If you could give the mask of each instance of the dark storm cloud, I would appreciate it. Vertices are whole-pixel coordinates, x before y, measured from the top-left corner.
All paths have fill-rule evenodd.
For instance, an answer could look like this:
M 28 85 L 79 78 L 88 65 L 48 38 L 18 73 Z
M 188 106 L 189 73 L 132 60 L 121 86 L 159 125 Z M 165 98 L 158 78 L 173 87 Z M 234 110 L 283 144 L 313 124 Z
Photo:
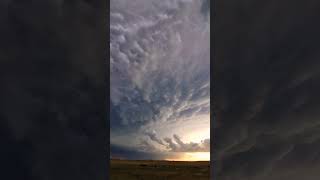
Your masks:
M 152 132 L 146 132 L 146 135 L 152 140 L 162 145 L 164 145 L 161 139 L 160 139 L 156 136 L 156 132 L 154 131 Z
M 210 15 L 210 1 L 212 0 L 204 0 L 203 4 L 202 5 L 201 10 L 206 17 Z
M 319 134 L 320 100 L 319 92 L 320 88 L 320 67 L 318 43 L 320 39 L 319 33 L 320 27 L 318 23 L 320 2 L 316 1 L 268 1 L 264 2 L 250 1 L 241 2 L 231 0 L 227 1 L 217 1 L 216 5 L 215 32 L 215 57 L 213 65 L 214 99 L 213 106 L 216 117 L 214 124 L 213 154 L 215 174 L 215 179 L 224 180 L 238 179 L 262 180 L 299 179 L 316 180 L 320 175 L 320 151 L 319 146 L 320 138 Z
M 210 152 L 210 139 L 206 139 L 200 142 L 201 143 L 196 143 L 192 142 L 188 143 L 183 142 L 179 136 L 175 134 L 173 135 L 173 139 L 169 138 L 164 138 L 164 140 L 167 144 L 166 146 L 170 151 L 175 152 Z
M 139 160 L 159 160 L 168 159 L 177 158 L 178 156 L 174 154 L 164 153 L 157 153 L 153 152 L 145 151 L 138 150 L 134 148 L 130 148 L 112 144 L 110 144 L 110 148 L 111 158 L 116 159 L 120 159 Z
M 181 138 L 176 134 L 173 135 L 173 138 L 171 138 L 167 137 L 163 139 L 163 141 L 159 138 L 155 132 L 150 133 L 149 131 L 147 134 L 150 139 L 156 143 L 166 147 L 170 152 L 210 152 L 210 139 L 207 139 L 203 140 L 199 143 L 190 142 L 188 143 L 183 142 Z M 142 141 L 142 145 L 146 148 L 145 149 L 153 150 L 157 150 L 156 149 L 152 144 L 147 141 Z
M 111 158 L 118 159 L 129 159 L 133 160 L 138 159 L 144 159 L 148 160 L 152 159 L 155 155 L 152 153 L 147 153 L 143 151 L 137 151 L 136 149 L 124 147 L 116 145 L 110 144 L 110 150 Z
M 158 150 L 153 144 L 146 140 L 141 140 L 140 144 L 139 144 L 141 148 L 142 151 L 147 152 L 154 152 Z
M 50 180 L 57 179 L 106 179 L 106 160 L 104 155 L 105 145 L 105 101 L 106 95 L 105 78 L 105 30 L 105 18 L 106 8 L 103 2 L 83 1 L 56 1 L 40 0 L 30 1 L 6 0 L 0 2 L 0 80 L 1 84 L 0 93 L 0 117 L 1 121 L 0 132 L 0 139 L 3 144 L 0 151 L 1 167 L 1 179 L 20 179 L 29 180 L 46 179 Z
M 112 10 L 111 21 L 111 32 L 110 36 L 111 40 L 111 94 L 112 103 L 115 107 L 119 107 L 117 113 L 119 114 L 121 124 L 125 126 L 129 124 L 133 125 L 137 123 L 145 124 L 149 121 L 161 118 L 161 109 L 168 107 L 179 113 L 181 106 L 187 102 L 195 102 L 201 98 L 208 97 L 209 93 L 209 85 L 200 90 L 200 87 L 206 85 L 209 81 L 209 67 L 205 66 L 210 62 L 208 58 L 198 57 L 204 59 L 187 65 L 187 62 L 191 61 L 193 54 L 189 54 L 183 61 L 179 51 L 183 45 L 180 39 L 184 30 L 182 25 L 176 24 L 180 18 L 176 8 L 174 14 L 166 12 L 166 7 L 162 7 L 156 10 L 160 12 L 149 12 L 149 9 L 144 12 L 130 17 L 122 10 L 118 12 L 112 6 Z M 187 72 L 191 72 L 188 79 L 181 77 Z M 188 106 L 180 110 L 189 110 L 191 113 L 191 107 Z M 165 1 L 174 5 L 176 1 Z M 111 5 L 117 6 L 117 2 L 111 2 Z M 142 4 L 146 1 L 138 1 Z M 184 65 L 186 69 L 181 70 Z M 162 5 L 167 3 L 158 3 Z M 175 42 L 170 43 L 173 39 Z M 129 9 L 131 5 L 127 5 Z M 150 9 L 155 8 L 151 6 Z M 125 20 L 118 20 L 125 18 Z M 185 2 L 181 0 L 181 3 Z M 150 18 L 144 18 L 149 16 Z
M 129 145 L 139 148 L 152 150 L 164 148 L 166 144 L 163 138 L 175 134 L 182 135 L 175 130 L 189 123 L 200 124 L 206 124 L 209 130 L 210 84 L 210 51 L 209 42 L 210 34 L 209 21 L 203 18 L 208 2 L 204 0 L 138 0 L 133 3 L 129 0 L 111 0 L 110 27 L 110 39 L 111 103 L 111 140 L 114 144 Z M 203 117 L 200 121 L 192 120 L 204 115 L 208 115 L 207 122 Z

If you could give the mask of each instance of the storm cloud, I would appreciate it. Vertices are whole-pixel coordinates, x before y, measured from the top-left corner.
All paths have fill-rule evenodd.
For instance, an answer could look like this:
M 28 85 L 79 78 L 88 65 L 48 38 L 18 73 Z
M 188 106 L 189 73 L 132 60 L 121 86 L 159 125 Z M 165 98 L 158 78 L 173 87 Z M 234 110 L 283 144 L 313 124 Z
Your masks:
M 223 1 L 217 0 L 216 5 L 216 16 L 214 22 L 215 52 L 212 72 L 213 76 L 212 80 L 214 84 L 212 108 L 215 114 L 212 144 L 213 148 L 214 172 L 214 179 L 225 180 L 235 179 L 240 180 L 276 180 L 285 179 L 296 180 L 300 179 L 315 180 L 319 178 L 320 150 L 319 122 L 320 114 L 320 99 L 319 92 L 320 88 L 319 33 L 320 27 L 318 22 L 320 5 L 318 1 L 289 1 L 285 0 L 279 1 L 235 1 L 231 0 Z
M 191 143 L 184 143 L 178 135 L 175 134 L 174 133 L 173 138 L 174 139 L 168 138 L 163 139 L 168 143 L 167 148 L 174 152 L 210 152 L 210 139 L 206 139 L 202 141 L 199 143 L 189 142 Z
M 142 160 L 156 160 L 171 159 L 176 158 L 180 156 L 178 153 L 175 154 L 163 152 L 162 153 L 149 151 L 144 151 L 138 150 L 135 148 L 130 148 L 123 146 L 116 145 L 112 145 L 110 146 L 111 152 L 111 156 L 110 158 L 115 159 L 138 160 L 136 159 Z
M 82 0 L 72 1 L 31 0 L 33 1 L 5 0 L 0 2 L 0 85 L 0 133 L 1 147 L 0 151 L 1 167 L 0 179 L 47 180 L 61 179 L 78 180 L 107 179 L 107 160 L 105 154 L 107 138 L 105 100 L 107 96 L 105 83 L 106 30 L 106 4 L 102 1 L 86 1 Z
M 210 20 L 208 2 L 204 0 L 137 0 L 133 2 L 128 0 L 111 0 L 110 27 L 110 66 L 111 76 L 110 81 L 111 100 L 110 104 L 111 120 L 111 144 L 136 149 L 156 149 L 166 151 L 167 142 L 164 138 L 176 134 L 185 138 L 191 130 L 191 124 L 195 124 L 194 128 L 200 132 L 208 131 L 208 136 L 202 138 L 209 138 L 210 88 Z

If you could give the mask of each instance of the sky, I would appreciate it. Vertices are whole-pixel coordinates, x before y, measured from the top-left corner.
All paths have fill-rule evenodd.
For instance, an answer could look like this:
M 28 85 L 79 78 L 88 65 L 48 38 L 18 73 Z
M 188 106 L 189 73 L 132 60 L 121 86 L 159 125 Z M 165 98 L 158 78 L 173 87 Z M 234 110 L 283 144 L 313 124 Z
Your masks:
M 110 140 L 111 158 L 136 159 L 185 160 L 191 161 L 196 160 L 210 160 L 210 142 L 210 25 L 209 0 L 111 0 L 110 5 Z
M 211 105 L 217 118 L 212 122 L 215 140 L 212 142 L 214 179 L 225 180 L 235 179 L 240 180 L 318 180 L 320 176 L 320 82 L 320 60 L 319 50 L 320 34 L 319 13 L 320 1 L 282 0 L 259 1 L 217 0 L 215 4 L 214 32 L 215 58 L 211 63 L 214 86 Z M 3 143 L 0 153 L 1 179 L 74 179 L 78 180 L 107 179 L 107 160 L 105 156 L 106 140 L 106 111 L 105 106 L 106 94 L 105 71 L 106 31 L 106 1 L 90 1 L 86 0 L 66 1 L 39 0 L 30 2 L 18 0 L 0 1 L 1 86 L 0 91 L 0 138 Z M 111 155 L 125 158 L 190 159 L 202 159 L 206 152 L 181 151 L 189 149 L 191 139 L 198 144 L 209 138 L 201 127 L 207 127 L 205 107 L 199 111 L 191 110 L 183 112 L 180 107 L 186 107 L 191 103 L 201 105 L 201 89 L 206 89 L 208 65 L 203 58 L 190 58 L 202 55 L 207 58 L 207 33 L 205 25 L 208 8 L 200 1 L 167 1 L 163 0 L 127 1 L 111 1 L 112 10 L 111 22 L 120 24 L 112 31 L 114 44 L 119 34 L 116 29 L 129 33 L 139 32 L 139 36 L 125 36 L 126 44 L 120 47 L 124 53 L 138 40 L 140 47 L 145 47 L 141 53 L 138 46 L 134 52 L 139 60 L 137 68 L 133 68 L 132 57 L 126 62 L 114 57 L 112 62 L 110 57 L 112 88 L 113 118 L 111 124 Z M 160 45 L 166 40 L 150 43 L 149 33 L 148 27 L 156 31 L 167 32 L 166 36 L 174 37 L 174 32 L 180 32 L 181 42 L 179 54 L 173 48 L 167 49 Z M 161 86 L 159 77 L 164 74 L 177 86 L 161 91 L 156 87 Z M 174 92 L 180 94 L 155 106 L 155 97 L 166 92 L 170 98 Z M 165 13 L 175 15 L 173 19 L 163 22 L 166 26 L 153 25 L 156 18 L 166 19 Z M 166 148 L 171 141 L 177 144 L 175 133 L 184 144 L 183 148 L 172 145 Z M 128 111 L 134 109 L 132 102 L 141 103 L 144 111 Z M 170 47 L 178 47 L 179 38 L 171 38 Z M 196 115 L 195 121 L 187 121 L 188 112 Z M 145 61 L 152 58 L 161 59 L 159 55 L 166 54 L 162 61 Z M 151 16 L 161 11 L 164 16 Z M 191 100 L 185 94 L 196 95 Z M 153 116 L 145 114 L 157 111 Z M 162 147 L 157 141 L 168 145 Z M 120 104 L 128 109 L 119 109 Z M 172 57 L 183 57 L 184 61 Z M 181 22 L 181 28 L 174 27 Z M 112 70 L 118 67 L 117 73 Z M 115 81 L 120 78 L 126 81 Z M 147 24 L 145 19 L 151 19 Z
M 107 46 L 106 41 L 107 37 L 106 30 L 106 1 L 88 1 L 84 0 L 68 1 L 37 0 L 32 1 L 6 0 L 0 2 L 0 85 L 0 139 L 1 143 L 0 158 L 0 179 L 21 179 L 25 180 L 56 179 L 81 180 L 108 179 L 107 161 L 105 153 L 107 125 L 106 118 L 106 70 L 105 65 L 106 59 L 105 54 Z
M 260 2 L 253 0 L 242 1 L 232 0 L 224 1 L 216 1 L 216 15 L 214 21 L 215 56 L 212 69 L 214 86 L 213 103 L 216 119 L 213 123 L 214 140 L 212 143 L 214 148 L 212 159 L 215 173 L 213 179 L 226 180 L 234 179 L 239 180 L 281 180 L 285 179 L 296 180 L 304 179 L 309 180 L 319 180 L 320 158 L 320 95 L 320 77 L 319 44 L 320 36 L 319 13 L 320 1 L 299 1 L 285 0 L 279 1 L 275 0 Z

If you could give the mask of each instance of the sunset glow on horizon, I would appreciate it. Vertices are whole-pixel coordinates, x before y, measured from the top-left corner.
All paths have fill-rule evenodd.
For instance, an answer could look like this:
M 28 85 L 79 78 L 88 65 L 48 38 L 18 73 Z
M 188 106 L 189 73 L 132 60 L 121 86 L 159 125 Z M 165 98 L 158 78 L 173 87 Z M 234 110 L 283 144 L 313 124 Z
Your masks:
M 181 153 L 183 154 L 182 156 L 178 158 L 166 159 L 164 160 L 171 161 L 210 161 L 210 152 L 184 152 L 186 153 Z

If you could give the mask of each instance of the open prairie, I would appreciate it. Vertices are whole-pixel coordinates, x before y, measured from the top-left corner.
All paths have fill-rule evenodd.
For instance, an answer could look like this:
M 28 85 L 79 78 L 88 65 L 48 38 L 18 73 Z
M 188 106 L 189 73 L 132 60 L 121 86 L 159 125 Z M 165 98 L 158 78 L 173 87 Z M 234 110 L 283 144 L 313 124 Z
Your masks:
M 210 165 L 209 161 L 185 162 L 187 161 L 157 161 L 147 160 L 149 161 L 141 160 L 137 161 L 129 160 L 110 160 L 110 179 L 113 180 L 209 180 L 210 174 Z

